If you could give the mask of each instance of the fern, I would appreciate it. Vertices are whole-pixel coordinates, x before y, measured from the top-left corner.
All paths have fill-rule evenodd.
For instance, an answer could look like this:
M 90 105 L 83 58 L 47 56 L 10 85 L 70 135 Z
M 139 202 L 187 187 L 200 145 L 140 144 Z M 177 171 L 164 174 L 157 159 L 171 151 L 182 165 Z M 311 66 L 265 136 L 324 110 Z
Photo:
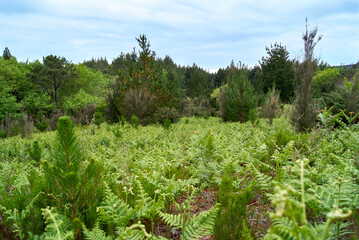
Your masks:
M 31 211 L 35 203 L 38 198 L 42 193 L 38 193 L 35 197 L 26 207 L 24 210 L 20 211 L 15 208 L 16 209 L 7 209 L 7 208 L 0 205 L 0 209 L 2 213 L 5 217 L 7 216 L 6 220 L 12 222 L 13 232 L 18 236 L 20 240 L 25 239 L 26 232 L 25 234 L 23 231 L 23 227 L 26 222 L 27 215 L 32 212 Z M 0 217 L 0 220 L 1 222 L 1 218 Z M 1 217 L 1 213 L 0 216 Z
M 99 222 L 97 222 L 92 230 L 88 230 L 84 224 L 83 227 L 83 232 L 86 240 L 113 240 L 113 238 L 109 236 L 106 236 L 105 232 L 100 228 Z
M 270 191 L 273 189 L 273 185 L 274 183 L 273 179 L 269 176 L 264 174 L 257 170 L 257 168 L 252 164 L 250 164 L 250 169 L 252 169 L 254 174 L 255 178 L 256 185 L 258 185 L 261 191 L 269 192 Z
M 70 230 L 68 230 L 69 226 L 66 222 L 64 216 L 60 215 L 56 212 L 54 208 L 48 208 L 50 207 L 43 209 L 42 208 L 42 213 L 45 219 L 46 226 L 44 235 L 43 236 L 45 240 L 70 240 L 74 239 L 74 233 Z
M 140 181 L 136 180 L 136 203 L 134 210 L 135 214 L 135 219 L 137 219 L 146 218 L 150 220 L 151 224 L 151 230 L 153 234 L 154 223 L 154 219 L 157 217 L 159 211 L 161 211 L 164 207 L 164 196 L 161 194 L 157 200 L 150 197 L 149 196 L 145 191 Z
M 186 240 L 198 239 L 204 236 L 213 234 L 213 230 L 215 222 L 219 209 L 220 204 L 216 204 L 215 206 L 206 212 L 203 212 L 198 215 L 187 216 L 185 213 L 176 215 L 159 212 L 160 217 L 164 220 L 166 224 L 170 225 L 176 228 L 180 228 L 182 231 L 181 239 Z
M 134 212 L 132 208 L 122 201 L 118 196 L 113 193 L 106 183 L 104 183 L 104 198 L 102 202 L 100 207 L 98 207 L 97 212 L 98 210 L 100 220 L 105 223 L 110 225 L 110 227 L 125 227 L 133 216 Z
M 129 239 L 134 240 L 142 240 L 145 238 L 151 238 L 152 236 L 151 234 L 147 233 L 144 225 L 139 222 L 137 224 L 133 224 L 129 227 L 125 227 L 124 231 L 118 230 L 119 235 L 117 238 L 117 240 L 125 240 Z
M 315 240 L 320 239 L 327 239 L 331 224 L 336 221 L 342 220 L 348 218 L 351 214 L 350 210 L 345 213 L 337 208 L 336 208 L 331 212 L 327 214 L 327 222 L 325 226 L 321 225 L 314 227 L 308 222 L 306 215 L 306 205 L 305 182 L 307 180 L 304 175 L 305 173 L 305 167 L 309 160 L 304 159 L 297 162 L 299 166 L 299 172 L 300 180 L 298 181 L 294 179 L 288 180 L 292 185 L 287 184 L 286 186 L 275 186 L 275 193 L 271 202 L 276 206 L 276 212 L 269 215 L 273 219 L 274 223 L 269 229 L 267 234 L 264 238 L 265 240 L 274 239 L 282 239 L 280 238 L 297 240 L 302 239 L 311 239 Z M 293 170 L 294 174 L 298 168 Z M 346 230 L 341 230 L 342 234 Z M 339 234 L 339 228 L 338 230 L 338 236 Z

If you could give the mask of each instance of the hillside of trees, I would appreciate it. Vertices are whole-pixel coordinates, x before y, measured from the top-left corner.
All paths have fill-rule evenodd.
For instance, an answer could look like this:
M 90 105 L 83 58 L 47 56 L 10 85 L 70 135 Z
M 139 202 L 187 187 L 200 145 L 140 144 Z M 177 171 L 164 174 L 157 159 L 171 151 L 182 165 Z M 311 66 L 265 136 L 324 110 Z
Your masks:
M 83 124 L 109 122 L 118 122 L 122 117 L 130 122 L 133 115 L 144 125 L 159 122 L 163 123 L 166 118 L 174 122 L 181 116 L 219 116 L 225 121 L 246 121 L 257 116 L 267 116 L 265 105 L 271 93 L 280 95 L 276 104 L 294 104 L 297 98 L 305 68 L 310 68 L 307 90 L 308 98 L 304 100 L 311 103 L 314 116 L 320 109 L 329 108 L 336 114 L 343 110 L 356 114 L 358 110 L 357 81 L 358 63 L 349 66 L 333 67 L 325 63 L 319 63 L 312 53 L 311 59 L 301 62 L 297 59 L 290 59 L 286 47 L 277 42 L 266 48 L 267 55 L 262 57 L 258 65 L 250 68 L 243 64 L 232 61 L 227 67 L 218 69 L 216 73 L 211 73 L 194 64 L 190 66 L 177 65 L 168 55 L 164 59 L 157 57 L 145 35 L 140 35 L 137 40 L 139 50 L 128 53 L 122 53 L 109 63 L 106 58 L 94 58 L 75 65 L 63 57 L 51 55 L 44 57 L 41 61 L 29 62 L 18 62 L 7 47 L 0 58 L 0 117 L 2 136 L 11 136 L 31 131 L 31 124 L 39 131 L 54 129 L 59 115 L 70 115 L 76 124 Z M 315 124 L 312 116 L 308 126 L 301 128 L 306 131 Z

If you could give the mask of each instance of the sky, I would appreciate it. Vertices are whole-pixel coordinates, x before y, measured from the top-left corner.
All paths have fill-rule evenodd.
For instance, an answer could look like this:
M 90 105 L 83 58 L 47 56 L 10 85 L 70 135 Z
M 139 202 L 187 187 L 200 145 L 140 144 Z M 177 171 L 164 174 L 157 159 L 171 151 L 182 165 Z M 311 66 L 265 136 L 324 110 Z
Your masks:
M 168 55 L 178 64 L 183 65 L 195 64 L 211 72 L 229 65 L 232 60 L 236 63 L 240 62 L 250 67 L 258 64 L 262 57 L 266 55 L 266 47 L 277 42 L 286 46 L 291 58 L 301 59 L 303 46 L 302 34 L 305 30 L 305 19 L 308 18 L 309 27 L 318 27 L 318 34 L 324 36 L 315 49 L 316 56 L 331 65 L 351 64 L 359 61 L 359 0 L 202 0 L 30 0 L 0 0 L 0 50 L 8 47 L 13 55 L 20 61 L 33 61 L 51 54 L 63 57 L 76 64 L 92 58 L 105 57 L 110 61 L 120 55 L 121 52 L 128 53 L 138 46 L 135 38 L 141 34 L 145 34 L 157 56 L 162 58 Z

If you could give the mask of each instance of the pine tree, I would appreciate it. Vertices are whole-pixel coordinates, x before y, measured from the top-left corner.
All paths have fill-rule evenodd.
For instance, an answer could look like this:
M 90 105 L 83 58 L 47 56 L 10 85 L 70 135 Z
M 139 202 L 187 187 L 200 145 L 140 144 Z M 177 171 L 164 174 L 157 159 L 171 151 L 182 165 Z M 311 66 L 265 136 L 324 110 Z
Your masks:
M 12 59 L 12 56 L 9 49 L 7 48 L 9 47 L 5 47 L 3 54 L 3 58 L 6 60 L 8 60 Z
M 275 86 L 280 92 L 280 96 L 282 100 L 288 102 L 294 95 L 294 72 L 293 68 L 292 63 L 289 59 L 289 54 L 285 47 L 280 44 L 276 43 L 270 47 L 265 47 L 268 55 L 266 58 L 262 58 L 261 66 L 262 70 L 262 75 L 264 86 L 264 91 L 266 92 L 271 90 Z
M 82 152 L 81 146 L 75 134 L 73 123 L 70 118 L 71 117 L 60 117 L 57 126 L 57 138 L 56 143 L 50 157 L 49 161 L 44 163 L 44 170 L 50 193 L 54 196 L 54 200 L 57 207 L 65 212 L 65 214 L 73 220 L 81 218 L 82 213 L 90 206 L 89 201 L 95 201 L 94 195 L 96 194 L 96 186 L 94 182 L 96 176 L 98 179 L 100 167 L 98 163 L 93 160 L 89 162 L 85 161 Z

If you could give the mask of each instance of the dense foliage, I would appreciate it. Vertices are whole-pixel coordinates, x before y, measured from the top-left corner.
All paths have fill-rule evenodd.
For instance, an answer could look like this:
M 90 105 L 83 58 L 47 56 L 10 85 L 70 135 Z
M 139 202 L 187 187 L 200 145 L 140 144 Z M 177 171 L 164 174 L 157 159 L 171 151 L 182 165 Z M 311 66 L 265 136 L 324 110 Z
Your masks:
M 120 55 L 111 62 L 102 57 L 74 65 L 63 57 L 50 55 L 36 62 L 18 62 L 7 47 L 0 58 L 0 239 L 58 239 L 198 239 L 202 238 L 229 239 L 353 239 L 359 235 L 359 90 L 359 63 L 350 66 L 332 67 L 315 59 L 314 48 L 321 37 L 317 38 L 317 28 L 309 29 L 307 23 L 304 35 L 304 57 L 302 62 L 290 60 L 285 47 L 277 43 L 266 48 L 268 56 L 262 58 L 260 65 L 249 68 L 243 64 L 231 62 L 228 67 L 219 69 L 216 73 L 210 73 L 194 64 L 190 66 L 179 66 L 168 56 L 162 59 L 157 57 L 145 35 L 138 36 L 139 51 Z M 292 105 L 282 105 L 281 100 Z
M 263 237 L 268 232 L 265 238 L 306 239 L 309 235 L 312 239 L 336 238 L 333 236 L 353 236 L 358 233 L 357 216 L 359 207 L 358 178 L 359 170 L 357 141 L 359 137 L 358 125 L 348 126 L 342 122 L 340 128 L 334 131 L 328 130 L 339 118 L 324 114 L 319 117 L 326 127 L 309 134 L 296 134 L 285 118 L 275 119 L 272 126 L 261 120 L 257 125 L 234 123 L 221 123 L 219 118 L 200 119 L 196 118 L 186 118 L 168 128 L 159 126 L 135 127 L 129 124 L 91 126 L 74 128 L 69 118 L 60 118 L 57 132 L 36 133 L 32 139 L 16 137 L 0 140 L 1 157 L 0 174 L 1 207 L 0 236 L 6 239 L 47 239 L 51 236 L 61 239 L 126 239 L 140 239 L 173 238 L 192 239 L 211 234 L 220 239 L 246 239 Z M 276 206 L 272 224 L 267 232 L 270 221 L 264 215 L 270 203 Z
M 280 94 L 282 101 L 289 102 L 294 95 L 295 84 L 294 79 L 294 74 L 293 65 L 289 58 L 289 53 L 283 45 L 276 43 L 270 47 L 265 47 L 268 55 L 265 59 L 263 56 L 261 63 L 263 84 L 264 90 L 268 91 L 273 88 L 277 88 L 280 92 Z

